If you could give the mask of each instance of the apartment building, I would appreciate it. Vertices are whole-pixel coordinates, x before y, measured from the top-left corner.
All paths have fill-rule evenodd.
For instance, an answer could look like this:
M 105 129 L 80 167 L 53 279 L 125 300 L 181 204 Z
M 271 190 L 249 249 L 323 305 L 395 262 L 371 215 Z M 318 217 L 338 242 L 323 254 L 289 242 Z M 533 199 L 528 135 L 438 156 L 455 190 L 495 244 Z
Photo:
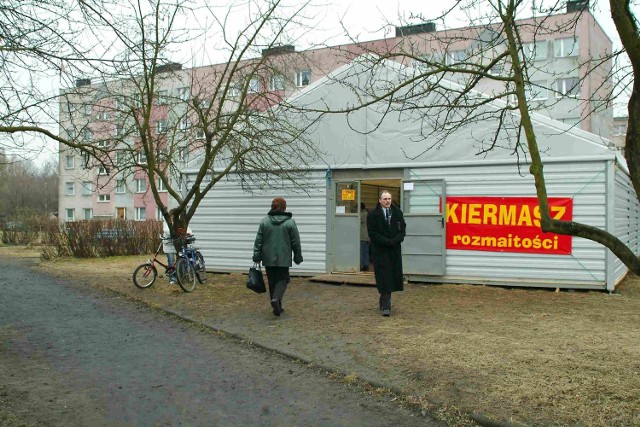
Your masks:
M 144 171 L 144 153 L 139 150 L 139 137 L 131 131 L 131 104 L 140 102 L 129 81 L 92 83 L 88 80 L 78 80 L 76 89 L 60 99 L 60 134 L 85 144 L 93 150 L 104 150 L 109 161 L 97 162 L 73 149 L 60 148 L 59 219 L 67 221 L 99 218 L 144 220 L 162 218 L 150 190 L 150 183 Z M 605 65 L 595 72 L 589 72 L 589 63 L 612 52 L 612 43 L 586 7 L 586 1 L 570 1 L 566 13 L 521 21 L 523 50 L 530 65 L 528 95 L 532 110 L 607 139 L 612 135 L 613 113 L 606 100 L 610 90 L 610 66 Z M 254 60 L 246 60 L 247 78 L 244 82 L 240 71 L 228 85 L 225 104 L 215 107 L 222 111 L 233 108 L 233 97 L 246 90 L 245 102 L 252 108 L 264 109 L 316 81 L 362 54 L 372 52 L 382 54 L 401 53 L 393 59 L 418 70 L 437 61 L 452 66 L 470 61 L 491 61 L 491 53 L 499 53 L 505 46 L 495 42 L 495 31 L 489 26 L 439 30 L 433 22 L 419 25 L 396 28 L 395 37 L 297 52 L 293 45 L 280 46 L 262 51 L 263 68 L 257 72 L 250 67 Z M 153 96 L 153 109 L 149 118 L 153 137 L 171 136 L 171 143 L 159 148 L 177 164 L 186 165 L 204 137 L 204 129 L 197 126 L 198 116 L 186 106 L 196 98 L 203 108 L 214 104 L 219 93 L 210 89 L 224 78 L 227 63 L 186 69 L 177 64 L 167 64 L 160 72 L 165 74 Z M 489 94 L 505 92 L 501 82 L 482 78 L 475 89 Z M 489 73 L 499 76 L 508 71 L 510 64 L 505 60 L 491 69 Z M 161 181 L 156 181 L 163 203 L 172 203 Z M 182 179 L 179 168 L 171 172 L 172 183 Z M 530 29 L 544 25 L 536 31 Z

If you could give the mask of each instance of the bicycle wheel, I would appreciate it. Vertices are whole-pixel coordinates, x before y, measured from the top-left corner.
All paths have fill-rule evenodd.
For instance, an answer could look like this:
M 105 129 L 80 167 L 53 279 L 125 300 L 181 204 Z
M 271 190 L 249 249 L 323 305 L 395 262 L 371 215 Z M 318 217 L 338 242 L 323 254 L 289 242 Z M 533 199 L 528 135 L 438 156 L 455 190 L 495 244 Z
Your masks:
M 191 292 L 195 289 L 196 283 L 196 273 L 194 268 L 192 264 L 186 259 L 181 257 L 176 263 L 176 276 L 180 287 L 186 292 Z
M 196 251 L 195 256 L 196 272 L 199 283 L 204 283 L 207 279 L 206 272 L 206 268 L 204 259 L 202 255 L 199 251 Z
M 138 266 L 135 270 L 133 274 L 133 281 L 136 287 L 143 289 L 150 287 L 155 281 L 157 277 L 157 270 L 155 266 L 151 263 L 146 263 Z

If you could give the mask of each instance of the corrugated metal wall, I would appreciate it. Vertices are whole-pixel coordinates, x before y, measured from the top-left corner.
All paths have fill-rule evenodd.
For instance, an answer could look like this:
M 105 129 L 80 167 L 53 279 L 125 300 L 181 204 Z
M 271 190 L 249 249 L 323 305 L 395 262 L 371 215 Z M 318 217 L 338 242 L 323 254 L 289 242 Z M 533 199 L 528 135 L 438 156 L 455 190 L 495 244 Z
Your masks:
M 627 173 L 616 166 L 615 175 L 615 197 L 614 201 L 615 211 L 615 235 L 631 249 L 637 254 L 639 253 L 640 235 L 640 204 Z M 616 282 L 622 279 L 628 271 L 627 267 L 616 257 L 614 257 L 614 275 Z
M 433 281 L 463 281 L 471 283 L 487 283 L 493 281 L 527 285 L 546 282 L 557 283 L 562 288 L 562 281 L 590 288 L 603 288 L 606 279 L 605 248 L 593 242 L 574 237 L 572 255 L 563 256 L 472 251 L 446 250 L 446 276 Z M 504 165 L 418 168 L 410 170 L 410 179 L 445 179 L 447 196 L 513 196 L 536 197 L 534 183 L 526 164 L 521 167 L 522 177 L 518 177 L 516 165 Z M 573 214 L 574 220 L 602 228 L 605 228 L 605 209 L 606 161 L 574 162 L 547 162 L 545 164 L 545 175 L 549 197 L 572 197 L 574 201 Z
M 311 173 L 304 189 L 287 187 L 256 191 L 249 193 L 242 190 L 237 176 L 231 175 L 217 183 L 202 201 L 190 223 L 192 229 L 197 238 L 197 246 L 202 250 L 208 269 L 228 271 L 233 270 L 246 271 L 252 264 L 253 245 L 260 220 L 265 216 L 270 209 L 272 198 L 284 196 L 287 201 L 287 211 L 291 211 L 300 231 L 304 261 L 300 266 L 293 266 L 292 271 L 316 272 L 321 273 L 326 271 L 326 184 L 324 171 Z

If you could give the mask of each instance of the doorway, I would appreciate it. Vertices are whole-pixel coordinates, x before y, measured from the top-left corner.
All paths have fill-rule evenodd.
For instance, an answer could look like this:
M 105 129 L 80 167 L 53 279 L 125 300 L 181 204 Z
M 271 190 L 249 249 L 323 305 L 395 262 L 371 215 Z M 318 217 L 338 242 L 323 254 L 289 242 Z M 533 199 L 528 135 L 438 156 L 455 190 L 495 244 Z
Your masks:
M 401 179 L 360 179 L 358 180 L 338 180 L 333 182 L 334 201 L 332 235 L 332 266 L 331 271 L 337 273 L 357 273 L 361 271 L 361 261 L 360 244 L 362 227 L 366 227 L 366 218 L 362 217 L 377 206 L 380 191 L 389 191 L 392 196 L 392 202 L 400 207 Z M 373 268 L 370 261 L 368 270 L 362 273 L 372 272 Z

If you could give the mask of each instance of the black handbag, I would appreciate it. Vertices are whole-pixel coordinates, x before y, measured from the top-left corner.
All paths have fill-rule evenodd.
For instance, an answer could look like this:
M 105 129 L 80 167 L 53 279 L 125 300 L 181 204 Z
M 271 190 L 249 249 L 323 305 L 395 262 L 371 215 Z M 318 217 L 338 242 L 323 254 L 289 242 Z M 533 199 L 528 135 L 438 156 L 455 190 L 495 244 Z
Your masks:
M 249 270 L 247 285 L 247 288 L 257 293 L 266 293 L 266 288 L 261 268 L 260 264 L 254 263 L 253 268 L 252 266 Z

